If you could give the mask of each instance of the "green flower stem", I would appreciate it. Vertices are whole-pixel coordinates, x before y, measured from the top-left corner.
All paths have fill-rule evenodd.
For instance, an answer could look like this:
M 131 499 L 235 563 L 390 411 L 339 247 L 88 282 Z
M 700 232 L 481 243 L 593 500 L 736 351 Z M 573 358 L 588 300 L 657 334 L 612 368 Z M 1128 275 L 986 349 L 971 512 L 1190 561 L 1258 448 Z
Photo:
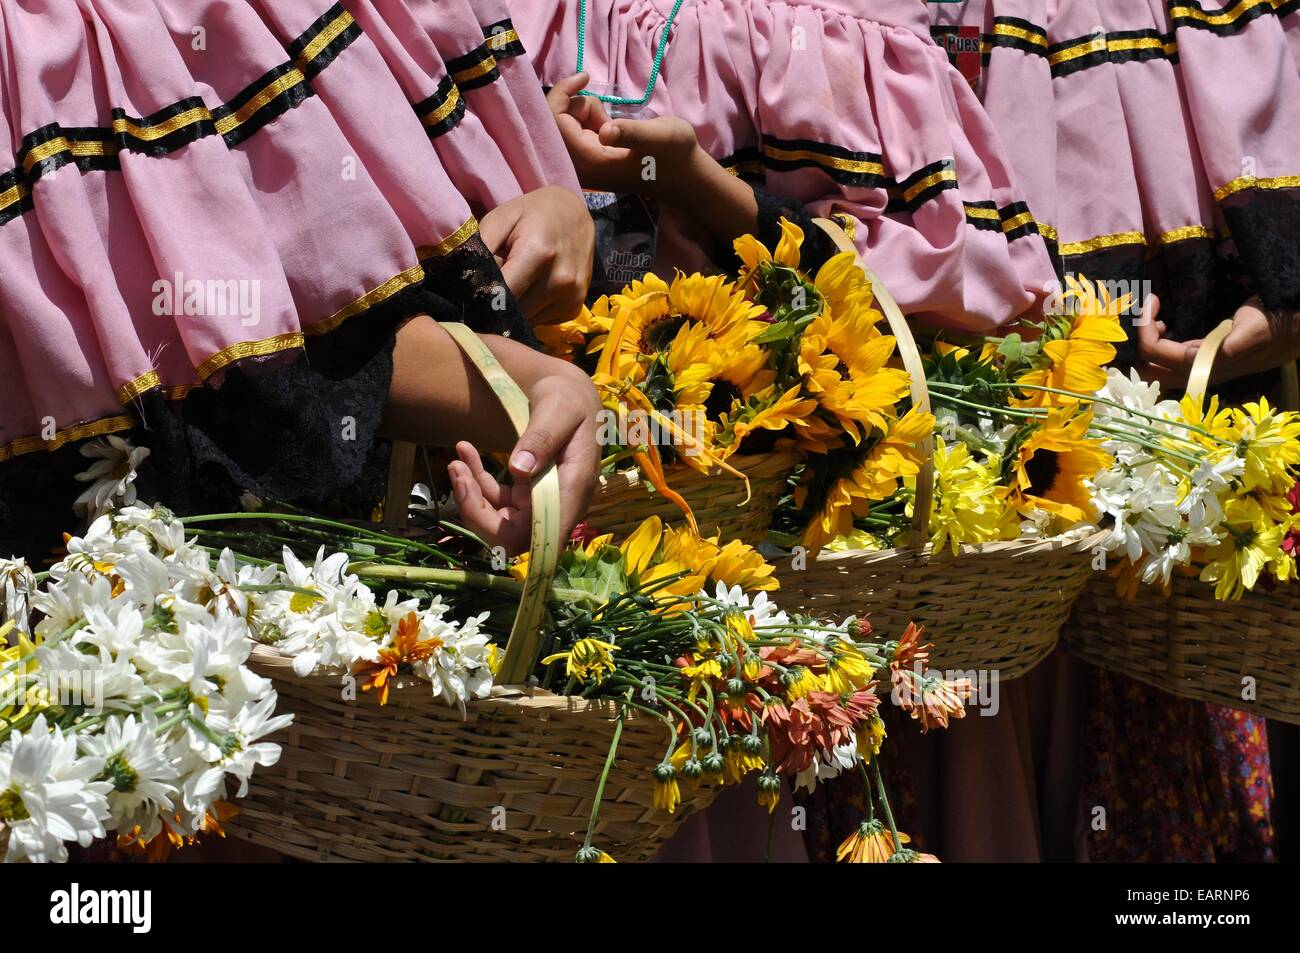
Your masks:
M 986 382 L 988 386 L 1001 389 L 1035 390 L 1077 398 L 1083 401 L 1098 403 L 1113 407 L 1131 415 L 1143 417 L 1158 423 L 1180 427 L 1206 437 L 1226 446 L 1232 446 L 1231 442 L 1218 437 L 1201 427 L 1182 420 L 1169 420 L 1147 412 L 1134 409 L 1119 402 L 1093 395 L 1083 395 L 1073 392 L 1039 385 L 1021 384 L 1014 382 Z M 940 383 L 930 383 L 930 387 L 939 386 L 963 386 Z
M 872 767 L 875 780 L 876 789 L 887 824 L 893 839 L 895 852 L 902 851 L 902 845 L 885 789 L 878 756 L 872 758 Z
M 517 599 L 522 595 L 524 583 L 518 580 L 489 573 L 452 569 L 367 563 L 359 563 L 348 567 L 361 578 L 393 582 L 412 582 L 455 587 L 470 587 L 503 593 Z M 552 588 L 549 595 L 552 600 L 573 605 L 584 604 L 600 604 L 593 594 L 579 590 Z
M 625 719 L 626 707 L 620 705 L 611 742 L 594 797 L 588 825 L 583 845 L 583 849 L 590 849 L 597 819 L 601 800 L 608 776 L 613 766 Z M 630 688 L 626 695 L 625 702 L 630 703 L 633 692 Z
M 204 720 L 196 718 L 192 715 L 186 712 L 184 716 L 185 721 L 220 750 L 223 746 L 222 739 L 208 726 Z
M 625 459 L 629 459 L 642 450 L 638 447 L 636 448 L 627 448 L 621 449 L 603 458 L 600 463 L 601 472 Z
M 874 798 L 871 790 L 872 786 L 871 781 L 867 773 L 866 767 L 862 760 L 859 760 L 857 764 L 858 770 L 863 784 L 863 788 L 867 809 L 867 819 L 868 823 L 874 822 L 875 818 L 874 802 Z
M 254 520 L 296 523 L 333 529 L 356 536 L 402 544 L 414 549 L 418 549 L 452 564 L 458 562 L 452 556 L 430 545 L 414 540 L 405 539 L 376 531 L 367 527 L 304 514 L 248 512 L 197 515 L 177 518 L 186 526 L 198 525 L 231 520 Z
M 1013 419 L 1040 419 L 1046 417 L 1047 412 L 1030 409 L 999 408 L 968 401 L 956 397 L 941 391 L 932 390 L 930 397 L 935 400 L 969 409 L 992 416 L 1001 416 Z
M 1156 443 L 1130 431 L 1094 424 L 1090 429 L 1091 433 L 1111 436 L 1146 448 L 1156 454 L 1166 457 L 1166 462 L 1170 462 L 1168 458 L 1178 459 L 1199 466 L 1202 460 L 1197 457 L 1174 450 Z M 1181 468 L 1177 468 L 1181 472 L 1185 472 Z

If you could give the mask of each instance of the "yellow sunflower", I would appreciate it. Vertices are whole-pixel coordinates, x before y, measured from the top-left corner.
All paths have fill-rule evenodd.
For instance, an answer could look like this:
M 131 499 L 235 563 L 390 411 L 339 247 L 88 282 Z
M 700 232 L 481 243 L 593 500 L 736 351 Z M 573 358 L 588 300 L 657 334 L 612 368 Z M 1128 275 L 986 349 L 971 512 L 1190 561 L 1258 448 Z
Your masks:
M 876 325 L 885 318 L 874 306 L 874 296 L 871 284 L 857 263 L 856 256 L 850 252 L 843 252 L 832 257 L 818 270 L 813 282 L 833 316 L 839 319 L 853 315 L 861 316 L 869 326 L 871 336 L 881 336 Z
M 1063 337 L 1044 341 L 1041 349 L 1048 366 L 1028 372 L 1017 379 L 1017 383 L 1033 385 L 1017 403 L 1021 406 L 1042 407 L 1073 405 L 1078 399 L 1034 388 L 1048 387 L 1090 396 L 1106 384 L 1106 368 L 1118 354 L 1113 344 L 1127 340 L 1119 319 L 1132 300 L 1128 295 L 1112 300 L 1105 286 L 1094 286 L 1085 279 L 1067 278 L 1069 289 L 1064 296 L 1068 304 L 1072 302 L 1068 331 Z
M 549 355 L 573 362 L 588 354 L 594 354 L 603 343 L 603 336 L 608 333 L 610 322 L 610 299 L 606 296 L 601 296 L 590 309 L 584 306 L 576 317 L 564 323 L 536 326 L 534 331 Z
M 694 434 L 710 444 L 718 420 L 772 386 L 775 377 L 767 350 L 753 343 L 730 349 L 724 348 L 711 338 L 705 325 L 691 322 L 682 326 L 664 354 L 664 365 L 669 375 L 675 410 L 682 420 L 693 420 L 692 413 L 701 415 L 695 429 L 710 432 Z M 693 463 L 688 455 L 686 462 Z
M 887 422 L 887 432 L 873 445 L 865 458 L 849 477 L 870 500 L 883 500 L 895 492 L 903 480 L 916 477 L 925 461 L 921 446 L 926 437 L 932 434 L 935 419 L 933 414 L 920 412 L 912 407 L 901 420 Z
M 882 429 L 887 416 L 893 416 L 893 408 L 909 391 L 909 378 L 905 370 L 885 366 L 895 351 L 895 338 L 875 333 L 869 313 L 861 311 L 834 319 L 827 309 L 809 324 L 800 340 L 799 365 L 806 391 L 834 416 L 854 443 L 859 443 L 872 428 Z
M 899 421 L 883 421 L 885 433 L 847 475 L 836 480 L 831 484 L 819 509 L 804 531 L 802 543 L 816 552 L 838 538 L 854 534 L 854 519 L 868 515 L 872 502 L 886 499 L 896 491 L 903 480 L 918 474 L 925 458 L 919 445 L 933 429 L 934 415 L 918 412 L 913 408 Z M 808 489 L 801 485 L 795 493 L 795 504 L 802 507 Z
M 1047 416 L 1019 446 L 1012 467 L 1008 502 L 1024 515 L 1038 509 L 1053 514 L 1070 523 L 1076 523 L 1094 516 L 1089 491 L 1083 483 L 1111 464 L 1111 458 L 1100 446 L 1100 442 L 1086 437 L 1092 418 L 1091 411 L 1073 416 L 1074 408 L 1058 407 L 1050 410 Z
M 695 574 L 729 586 L 739 586 L 746 591 L 777 589 L 778 583 L 774 576 L 774 568 L 752 547 L 738 540 L 732 540 L 723 545 L 718 534 L 710 538 L 702 538 L 685 529 L 680 530 L 669 527 L 662 531 L 662 553 L 665 561 L 689 568 Z
M 743 287 L 748 287 L 752 273 L 763 264 L 770 262 L 797 269 L 801 261 L 801 246 L 805 235 L 800 227 L 782 217 L 780 223 L 781 234 L 775 253 L 771 252 L 752 235 L 748 234 L 742 236 L 733 242 L 733 248 L 742 265 L 738 284 Z
M 715 348 L 739 350 L 764 331 L 768 324 L 758 319 L 766 309 L 749 301 L 723 276 L 687 275 L 678 271 L 670 285 L 652 273 L 628 285 L 615 306 L 629 308 L 627 327 L 622 338 L 622 349 L 642 354 L 656 354 L 666 349 L 685 322 L 696 322 L 705 327 Z
M 817 407 L 817 401 L 802 395 L 801 387 L 797 384 L 780 394 L 774 384 L 751 395 L 744 401 L 737 400 L 730 410 L 722 416 L 718 424 L 719 438 L 719 453 L 726 455 L 736 451 L 747 436 L 759 430 L 780 432 L 792 426 L 797 434 L 813 425 L 813 413 Z

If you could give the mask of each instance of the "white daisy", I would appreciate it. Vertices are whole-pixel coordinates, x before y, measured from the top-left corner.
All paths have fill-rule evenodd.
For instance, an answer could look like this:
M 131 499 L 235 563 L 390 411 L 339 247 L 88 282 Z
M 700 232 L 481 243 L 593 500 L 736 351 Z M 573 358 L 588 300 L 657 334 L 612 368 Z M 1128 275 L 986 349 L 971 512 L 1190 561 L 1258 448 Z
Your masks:
M 114 434 L 84 443 L 79 449 L 81 456 L 97 461 L 86 470 L 76 475 L 75 480 L 91 484 L 74 502 L 74 511 L 88 519 L 95 519 L 116 506 L 133 504 L 136 499 L 136 486 L 137 468 L 150 454 L 149 448 L 136 448 L 127 440 Z
M 139 825 L 142 840 L 147 841 L 161 830 L 160 814 L 172 811 L 177 789 L 178 772 L 157 736 L 157 724 L 152 714 L 146 712 L 139 721 L 134 715 L 109 720 L 98 734 L 81 737 L 80 743 L 83 753 L 102 760 L 104 767 L 99 779 L 109 781 L 111 789 L 107 796 L 111 813 L 112 829 L 126 832 Z
M 67 842 L 74 841 L 84 847 L 106 833 L 102 822 L 111 816 L 107 796 L 112 787 L 109 782 L 93 780 L 104 769 L 101 758 L 78 756 L 75 736 L 65 736 L 58 727 L 47 725 L 44 715 L 39 715 L 26 733 L 13 732 L 0 747 L 0 819 L 8 829 L 8 847 L 4 861 L 67 862 Z

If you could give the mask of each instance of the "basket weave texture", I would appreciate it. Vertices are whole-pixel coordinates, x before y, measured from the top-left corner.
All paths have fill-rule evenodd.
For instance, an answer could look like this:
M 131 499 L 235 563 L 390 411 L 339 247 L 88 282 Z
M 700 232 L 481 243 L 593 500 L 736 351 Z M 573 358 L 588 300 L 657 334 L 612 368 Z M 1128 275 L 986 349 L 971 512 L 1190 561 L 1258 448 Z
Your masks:
M 793 569 L 787 559 L 777 566 L 782 604 L 821 617 L 865 616 L 880 633 L 901 634 L 910 620 L 924 626 L 934 638 L 930 667 L 943 671 L 995 670 L 1004 681 L 1024 675 L 1054 649 L 1063 623 L 1091 575 L 1091 553 L 1096 537 L 1073 541 L 1013 541 L 963 547 L 959 555 L 901 550 L 874 552 L 824 552 L 802 569 Z
M 1300 586 L 1291 583 L 1272 591 L 1247 592 L 1240 601 L 1216 601 L 1212 586 L 1193 577 L 1175 576 L 1168 598 L 1159 589 L 1140 590 L 1137 598 L 1130 602 L 1117 595 L 1112 579 L 1099 576 L 1087 585 L 1065 630 L 1064 643 L 1072 654 L 1090 664 L 1112 669 L 1180 697 L 1213 703 L 1300 725 Z
M 343 700 L 339 676 L 295 676 L 288 658 L 260 645 L 249 662 L 254 671 L 274 679 L 283 709 L 296 713 L 293 725 L 271 739 L 283 745 L 279 763 L 254 772 L 231 834 L 306 861 L 572 861 L 585 833 L 596 785 L 606 758 L 618 708 L 612 702 L 502 689 L 497 697 L 469 704 L 466 718 L 433 697 L 428 683 L 412 678 L 393 688 L 384 707 L 366 693 L 354 701 Z M 663 758 L 668 737 L 663 721 L 630 711 L 626 717 L 615 766 L 607 780 L 593 842 L 622 862 L 649 859 L 687 816 L 711 802 L 715 789 L 682 783 L 682 802 L 673 815 L 653 808 L 651 768 Z
M 726 462 L 749 477 L 751 497 L 746 503 L 744 482 L 722 470 L 707 475 L 684 465 L 676 465 L 667 471 L 669 486 L 684 497 L 691 506 L 703 536 L 711 536 L 720 531 L 723 542 L 738 540 L 753 545 L 761 541 L 769 528 L 773 513 L 787 488 L 787 481 L 800 459 L 794 451 L 774 451 L 769 453 L 733 456 Z M 635 469 L 602 476 L 588 513 L 587 523 L 595 533 L 615 533 L 616 538 L 625 538 L 647 518 L 658 515 L 665 523 L 679 523 L 683 517 L 677 506 L 651 489 Z

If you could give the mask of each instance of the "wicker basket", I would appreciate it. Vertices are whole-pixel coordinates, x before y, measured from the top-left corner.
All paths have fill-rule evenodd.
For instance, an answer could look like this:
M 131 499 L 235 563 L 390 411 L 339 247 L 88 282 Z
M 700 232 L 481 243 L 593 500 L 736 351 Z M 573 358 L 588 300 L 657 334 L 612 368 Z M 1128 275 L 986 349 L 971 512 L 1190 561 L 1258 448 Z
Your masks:
M 1142 587 L 1131 602 L 1117 595 L 1113 579 L 1099 576 L 1088 586 L 1076 606 L 1064 642 L 1071 653 L 1090 664 L 1113 669 L 1175 695 L 1217 704 L 1300 725 L 1300 585 L 1291 582 L 1271 591 L 1247 592 L 1240 601 L 1217 601 L 1212 586 L 1193 577 L 1175 576 L 1169 596 L 1154 587 Z M 1207 336 L 1198 353 L 1187 392 L 1205 394 L 1214 357 L 1232 325 L 1228 320 Z M 1279 404 L 1294 409 L 1297 405 L 1297 370 L 1293 363 L 1284 369 Z
M 927 543 L 930 502 L 933 489 L 932 442 L 927 438 L 922 448 L 928 460 L 917 478 L 913 523 L 906 548 L 875 552 L 824 552 L 798 569 L 792 559 L 777 562 L 783 605 L 817 616 L 867 616 L 880 631 L 901 632 L 910 620 L 923 625 L 936 637 L 931 666 L 942 671 L 996 671 L 1002 680 L 1023 676 L 1054 649 L 1062 626 L 1091 573 L 1092 552 L 1099 535 L 1077 540 L 1027 540 L 963 546 L 955 558 L 950 552 L 934 554 Z M 876 298 L 898 342 L 899 354 L 911 378 L 913 405 L 923 412 L 931 408 L 920 355 L 905 319 L 889 293 L 865 264 L 859 262 L 872 284 Z M 835 224 L 818 219 L 842 250 L 854 247 Z
M 867 617 L 880 632 L 902 633 L 909 621 L 925 626 L 934 641 L 930 666 L 941 671 L 997 671 L 1001 680 L 1021 677 L 1046 657 L 1055 646 L 1062 626 L 1089 578 L 1096 536 L 1076 541 L 1010 541 L 963 547 L 955 558 L 950 552 L 935 555 L 929 550 L 900 549 L 877 552 L 827 552 L 810 561 L 802 571 L 789 568 L 788 559 L 778 566 L 782 604 L 819 617 L 856 615 Z
M 283 746 L 278 764 L 255 771 L 229 832 L 296 858 L 318 861 L 571 861 L 584 836 L 598 779 L 607 756 L 616 709 L 615 703 L 504 689 L 496 697 L 471 704 L 466 719 L 432 698 L 428 683 L 417 680 L 392 688 L 387 706 L 379 707 L 371 697 L 343 701 L 337 677 L 296 677 L 285 657 L 259 646 L 251 662 L 254 670 L 274 679 L 282 708 L 295 714 L 294 724 L 274 739 Z M 672 816 L 652 808 L 648 769 L 664 755 L 664 722 L 630 711 L 620 739 L 618 759 L 603 792 L 595 843 L 622 862 L 649 859 L 686 816 L 711 801 L 712 788 L 682 785 L 683 802 Z
M 669 486 L 689 502 L 703 536 L 711 536 L 720 532 L 724 541 L 737 540 L 753 545 L 761 541 L 769 528 L 773 512 L 786 491 L 789 478 L 800 458 L 795 451 L 775 451 L 770 453 L 730 457 L 727 463 L 745 474 L 750 482 L 750 499 L 746 503 L 744 483 L 730 474 L 719 472 L 707 475 L 684 465 L 674 466 L 668 470 Z M 587 522 L 594 532 L 613 533 L 618 539 L 629 535 L 648 517 L 656 515 L 666 522 L 680 521 L 682 515 L 678 507 L 643 482 L 638 471 L 634 469 L 602 477 L 588 511 Z
M 265 646 L 256 646 L 249 666 L 274 681 L 283 708 L 296 716 L 292 725 L 272 738 L 283 747 L 278 764 L 255 771 L 230 834 L 297 858 L 321 861 L 570 861 L 581 845 L 618 717 L 616 703 L 567 697 L 520 687 L 533 671 L 541 647 L 540 624 L 559 552 L 558 480 L 552 467 L 535 482 L 530 570 L 491 699 L 470 703 L 466 719 L 434 699 L 429 685 L 415 678 L 394 687 L 382 708 L 369 695 L 346 701 L 337 675 L 295 676 L 290 659 Z M 621 860 L 648 859 L 688 814 L 709 804 L 716 790 L 708 785 L 682 786 L 682 802 L 671 816 L 651 808 L 650 768 L 662 757 L 666 733 L 662 720 L 626 713 L 617 761 L 604 787 L 595 843 Z M 475 336 L 461 325 L 445 325 L 501 398 L 518 430 L 526 424 L 528 403 Z M 394 455 L 388 511 L 405 511 L 413 447 L 404 445 Z

